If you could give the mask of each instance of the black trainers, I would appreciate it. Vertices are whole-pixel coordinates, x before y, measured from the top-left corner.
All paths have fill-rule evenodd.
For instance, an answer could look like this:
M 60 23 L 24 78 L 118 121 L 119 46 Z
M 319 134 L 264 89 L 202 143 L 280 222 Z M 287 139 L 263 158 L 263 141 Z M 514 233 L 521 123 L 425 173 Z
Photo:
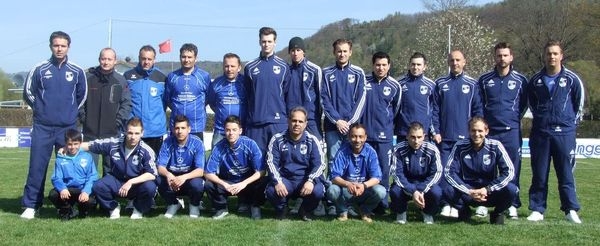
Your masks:
M 496 213 L 494 212 L 490 214 L 490 224 L 500 225 L 504 225 L 504 221 L 505 217 L 503 213 Z
M 312 221 L 312 218 L 310 217 L 311 213 L 305 212 L 305 211 L 301 209 L 298 213 L 301 219 L 302 220 L 308 222 Z
M 469 221 L 472 215 L 472 211 L 471 211 L 470 207 L 469 207 L 465 205 L 462 209 L 459 210 L 458 215 L 458 219 L 461 221 Z
M 276 216 L 278 220 L 286 220 L 287 218 L 287 210 L 285 207 L 284 209 L 280 211 L 276 211 Z
M 60 220 L 65 221 L 66 221 L 70 220 L 72 216 L 71 215 L 71 208 L 62 208 L 58 210 L 58 212 Z

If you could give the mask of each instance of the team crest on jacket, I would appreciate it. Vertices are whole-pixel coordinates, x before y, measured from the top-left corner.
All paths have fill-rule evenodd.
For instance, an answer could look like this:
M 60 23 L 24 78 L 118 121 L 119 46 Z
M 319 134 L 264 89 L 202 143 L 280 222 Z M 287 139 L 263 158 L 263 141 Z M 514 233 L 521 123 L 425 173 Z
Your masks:
M 88 165 L 88 160 L 86 159 L 81 159 L 80 162 L 80 166 L 84 168 Z
M 158 89 L 155 87 L 151 87 L 150 90 L 150 95 L 154 97 L 155 95 L 156 97 L 158 93 Z
M 349 74 L 348 77 L 348 82 L 350 83 L 354 83 L 355 81 L 355 75 L 353 74 Z
M 304 72 L 303 75 L 303 81 L 307 81 L 308 77 L 309 77 L 308 73 Z
M 281 67 L 279 66 L 273 66 L 273 72 L 276 74 L 280 74 L 281 72 Z
M 137 166 L 139 164 L 139 160 L 137 155 L 134 155 L 132 158 L 132 164 Z
M 420 85 L 420 92 L 422 95 L 426 95 L 427 94 L 429 90 L 427 86 L 422 85 L 421 87 Z
M 426 166 L 426 162 L 424 158 L 422 157 L 420 158 L 419 159 L 419 165 L 420 167 L 424 167 Z
M 386 86 L 385 85 L 383 89 L 383 93 L 385 96 L 389 96 L 391 93 L 391 87 Z
M 69 71 L 68 70 L 65 74 L 65 76 L 66 80 L 70 82 L 73 81 L 73 76 L 74 78 L 73 72 Z
M 462 91 L 464 94 L 468 94 L 470 91 L 470 86 L 468 85 L 463 84 L 462 87 Z
M 301 144 L 300 147 L 300 152 L 303 156 L 304 155 L 308 152 L 307 151 L 308 148 L 306 144 Z
M 560 78 L 559 82 L 559 86 L 561 87 L 565 87 L 566 85 L 566 79 L 564 78 Z
M 509 80 L 507 85 L 508 87 L 508 89 L 513 90 L 516 88 L 516 81 L 512 80 Z
M 491 163 L 491 158 L 489 154 L 484 154 L 483 157 L 483 164 L 486 165 L 490 165 Z

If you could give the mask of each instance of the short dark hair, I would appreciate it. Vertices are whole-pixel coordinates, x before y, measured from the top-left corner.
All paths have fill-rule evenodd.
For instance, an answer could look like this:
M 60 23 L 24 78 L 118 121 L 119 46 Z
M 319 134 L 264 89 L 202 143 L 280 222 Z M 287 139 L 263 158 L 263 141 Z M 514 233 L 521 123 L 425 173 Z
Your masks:
M 198 54 L 198 50 L 197 46 L 191 43 L 186 43 L 182 45 L 180 49 L 180 54 L 184 52 L 185 51 L 189 51 L 193 52 L 195 58 Z
M 241 121 L 239 117 L 235 115 L 229 115 L 229 117 L 228 115 L 224 121 L 224 125 L 226 125 L 228 123 L 234 123 L 238 124 L 238 126 L 242 127 Z
M 303 107 L 301 106 L 297 106 L 293 108 L 289 111 L 288 118 L 289 119 L 291 119 L 293 113 L 296 112 L 302 112 L 305 116 L 305 117 L 307 121 L 308 114 L 307 110 Z
M 83 136 L 79 130 L 75 129 L 67 129 L 65 133 L 65 143 L 70 141 L 75 142 L 82 142 L 83 140 Z
M 372 64 L 375 64 L 376 60 L 381 59 L 387 59 L 388 62 L 391 66 L 391 60 L 389 54 L 388 54 L 384 52 L 379 51 L 375 53 L 374 53 L 372 57 Z
M 238 63 L 238 65 L 241 65 L 241 61 L 239 56 L 237 54 L 233 53 L 226 53 L 223 57 L 223 62 L 225 62 L 225 59 L 229 58 L 233 58 L 237 59 Z
M 482 117 L 478 116 L 475 116 L 471 118 L 468 123 L 469 129 L 471 129 L 471 128 L 475 123 L 480 122 L 484 123 L 487 129 L 488 125 L 488 124 L 486 120 Z
M 332 45 L 334 52 L 336 47 L 337 46 L 345 43 L 349 45 L 350 50 L 352 50 L 352 41 L 347 39 L 343 39 L 342 38 L 335 40 Z
M 423 59 L 425 64 L 427 64 L 427 60 L 425 55 L 423 53 L 419 52 L 415 52 L 410 58 L 409 61 L 416 58 L 421 58 Z
M 150 45 L 145 45 L 141 47 L 139 51 L 140 54 L 143 51 L 150 51 L 156 55 L 156 50 Z
M 495 52 L 499 49 L 509 49 L 510 51 L 510 53 L 512 53 L 512 49 L 511 45 L 507 42 L 501 42 L 497 43 L 494 47 L 494 52 Z
M 408 133 L 412 132 L 413 131 L 420 130 L 424 130 L 424 128 L 422 124 L 420 122 L 414 121 L 415 122 L 411 122 L 408 129 Z
M 186 122 L 188 126 L 190 125 L 190 121 L 189 121 L 188 117 L 187 117 L 184 115 L 178 115 L 176 116 L 175 116 L 174 120 L 174 124 L 182 122 Z
M 69 47 L 71 43 L 71 39 L 70 36 L 66 33 L 62 31 L 54 31 L 50 36 L 49 40 L 49 44 L 51 47 L 53 40 L 56 38 L 60 38 L 65 39 L 68 41 L 68 45 Z
M 353 129 L 359 129 L 361 128 L 365 130 L 366 132 L 366 126 L 360 123 L 354 123 L 350 125 L 349 129 L 348 133 L 349 132 Z
M 544 49 L 545 50 L 550 47 L 553 46 L 557 46 L 561 49 L 561 53 L 563 49 L 562 44 L 559 40 L 550 40 L 545 44 Z
M 274 40 L 278 39 L 277 38 L 277 33 L 274 28 L 268 27 L 261 27 L 259 31 L 259 38 L 260 38 L 264 35 L 268 35 L 273 34 L 274 36 Z
M 139 126 L 143 129 L 142 130 L 144 129 L 143 124 L 143 123 L 140 118 L 136 117 L 134 117 L 130 119 L 127 122 L 127 127 L 132 126 Z

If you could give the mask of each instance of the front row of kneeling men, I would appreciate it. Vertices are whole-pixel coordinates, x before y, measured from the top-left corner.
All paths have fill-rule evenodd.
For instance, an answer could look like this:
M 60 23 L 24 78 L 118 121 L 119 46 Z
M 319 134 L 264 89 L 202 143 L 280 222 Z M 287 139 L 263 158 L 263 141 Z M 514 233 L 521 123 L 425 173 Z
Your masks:
M 238 117 L 230 115 L 224 122 L 225 138 L 215 145 L 205 166 L 204 147 L 201 139 L 190 133 L 189 120 L 184 116 L 177 116 L 171 135 L 164 142 L 156 159 L 150 147 L 142 141 L 143 125 L 138 118 L 130 119 L 123 137 L 81 143 L 81 135 L 75 130 L 67 131 L 66 138 L 67 147 L 57 159 L 52 182 L 55 188 L 48 195 L 59 211 L 60 218 L 69 219 L 76 215 L 72 206 L 79 201 L 79 216 L 86 216 L 93 193 L 100 206 L 108 211 L 111 219 L 120 218 L 120 208 L 117 197 L 132 199 L 134 207 L 131 219 L 139 219 L 150 210 L 157 189 L 167 206 L 165 217 L 172 218 L 183 205 L 177 196 L 189 196 L 189 216 L 196 219 L 200 213 L 200 201 L 205 190 L 211 201 L 215 220 L 228 215 L 227 196 L 238 196 L 239 203 L 249 204 L 252 219 L 261 219 L 261 207 L 266 199 L 271 203 L 278 219 L 286 219 L 289 199 L 303 198 L 298 213 L 301 219 L 309 222 L 311 213 L 324 198 L 334 203 L 340 221 L 348 221 L 348 207 L 355 206 L 360 212 L 360 219 L 370 223 L 372 211 L 387 195 L 386 189 L 379 184 L 383 176 L 376 152 L 366 141 L 367 136 L 364 124 L 354 124 L 349 128 L 348 139 L 341 147 L 329 168 L 329 180 L 324 179 L 326 164 L 321 142 L 313 135 L 306 131 L 307 113 L 303 107 L 291 109 L 288 120 L 288 129 L 272 137 L 264 158 L 254 140 L 242 135 L 242 126 Z M 488 127 L 484 119 L 476 117 L 469 121 L 470 139 L 461 140 L 454 146 L 446 169 L 442 170 L 440 154 L 435 145 L 424 140 L 424 129 L 420 123 L 411 123 L 406 140 L 396 145 L 392 154 L 390 176 L 394 179 L 389 191 L 392 212 L 396 214 L 396 223 L 407 223 L 407 204 L 411 199 L 422 212 L 424 222 L 430 224 L 440 209 L 439 204 L 443 196 L 459 211 L 459 219 L 465 220 L 470 217 L 470 206 L 488 206 L 496 208 L 490 215 L 490 223 L 503 224 L 503 214 L 517 195 L 517 187 L 510 182 L 514 176 L 514 167 L 501 142 L 486 138 Z M 97 181 L 97 172 L 89 154 L 85 151 L 108 155 L 111 166 L 106 175 Z M 443 175 L 450 185 L 443 188 L 437 185 Z

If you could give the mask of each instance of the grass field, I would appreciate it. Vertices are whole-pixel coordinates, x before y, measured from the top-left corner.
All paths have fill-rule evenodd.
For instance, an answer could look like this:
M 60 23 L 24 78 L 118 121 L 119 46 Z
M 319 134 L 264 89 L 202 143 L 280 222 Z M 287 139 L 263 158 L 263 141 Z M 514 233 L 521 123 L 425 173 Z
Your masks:
M 550 190 L 548 206 L 544 221 L 540 223 L 529 222 L 524 218 L 530 213 L 527 209 L 527 190 L 530 180 L 529 160 L 525 159 L 521 177 L 523 190 L 521 196 L 525 206 L 519 210 L 520 220 L 506 220 L 505 226 L 493 226 L 488 224 L 487 219 L 474 218 L 469 224 L 436 216 L 436 225 L 424 225 L 420 220 L 420 215 L 412 207 L 409 211 L 409 223 L 404 225 L 392 224 L 394 216 L 375 217 L 374 224 L 366 224 L 356 219 L 345 222 L 332 221 L 332 217 L 319 217 L 311 222 L 292 220 L 279 221 L 272 219 L 272 210 L 267 206 L 263 211 L 263 220 L 254 221 L 245 216 L 231 215 L 220 221 L 211 220 L 209 211 L 203 211 L 202 218 L 193 221 L 187 217 L 187 208 L 171 220 L 163 219 L 164 206 L 158 197 L 159 207 L 142 220 L 131 221 L 124 211 L 121 219 L 114 221 L 99 212 L 86 219 L 75 219 L 64 223 L 57 219 L 55 210 L 47 199 L 38 218 L 28 221 L 18 218 L 21 212 L 20 201 L 27 170 L 29 149 L 0 148 L 0 167 L 2 174 L 0 189 L 0 245 L 137 245 L 334 245 L 390 245 L 394 244 L 411 245 L 595 245 L 600 238 L 600 199 L 597 188 L 600 184 L 600 160 L 588 159 L 579 160 L 576 172 L 577 188 L 582 209 L 579 214 L 584 224 L 577 225 L 566 222 L 563 214 L 559 209 L 555 173 L 551 172 Z M 51 187 L 49 178 L 46 183 L 46 193 Z

